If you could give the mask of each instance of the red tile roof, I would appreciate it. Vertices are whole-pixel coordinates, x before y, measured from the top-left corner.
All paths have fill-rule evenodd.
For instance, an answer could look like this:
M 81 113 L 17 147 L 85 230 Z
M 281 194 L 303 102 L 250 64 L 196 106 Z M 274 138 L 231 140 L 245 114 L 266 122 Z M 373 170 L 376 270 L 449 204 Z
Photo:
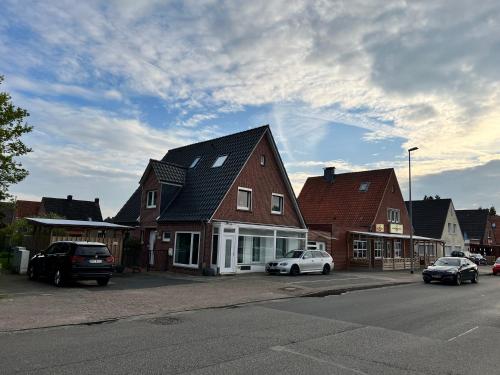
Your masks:
M 40 208 L 41 202 L 34 201 L 18 200 L 16 202 L 16 219 L 39 215 L 38 214 Z
M 330 223 L 338 226 L 352 228 L 366 227 L 372 225 L 374 221 L 388 183 L 391 176 L 395 171 L 391 169 L 384 169 L 349 173 L 335 174 L 335 180 L 331 183 L 327 182 L 322 176 L 308 178 L 298 198 L 300 208 L 307 224 L 325 224 Z M 367 192 L 360 191 L 360 185 L 365 182 L 370 183 Z

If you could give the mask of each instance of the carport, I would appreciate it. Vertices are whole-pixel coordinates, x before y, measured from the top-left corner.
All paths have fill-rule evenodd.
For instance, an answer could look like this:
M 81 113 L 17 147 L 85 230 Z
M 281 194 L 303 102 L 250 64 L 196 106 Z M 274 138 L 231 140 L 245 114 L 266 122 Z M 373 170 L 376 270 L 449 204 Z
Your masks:
M 24 236 L 24 245 L 31 253 L 45 249 L 52 243 L 58 241 L 83 241 L 104 243 L 115 258 L 117 264 L 121 264 L 123 249 L 123 242 L 126 234 L 131 227 L 105 222 L 85 221 L 57 219 L 37 218 L 27 218 L 28 222 L 33 225 L 33 230 L 32 235 Z

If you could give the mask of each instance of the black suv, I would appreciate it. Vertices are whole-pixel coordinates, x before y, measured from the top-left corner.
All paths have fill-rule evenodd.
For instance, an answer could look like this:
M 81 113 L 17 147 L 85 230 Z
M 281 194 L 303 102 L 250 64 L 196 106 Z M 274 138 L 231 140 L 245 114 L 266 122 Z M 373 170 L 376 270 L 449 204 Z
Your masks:
M 60 241 L 52 244 L 45 250 L 32 257 L 28 265 L 28 276 L 31 280 L 35 280 L 42 276 L 51 279 L 56 286 L 62 286 L 67 282 L 74 280 L 96 280 L 100 286 L 106 286 L 112 275 L 114 259 L 105 244 L 93 242 L 65 241 Z

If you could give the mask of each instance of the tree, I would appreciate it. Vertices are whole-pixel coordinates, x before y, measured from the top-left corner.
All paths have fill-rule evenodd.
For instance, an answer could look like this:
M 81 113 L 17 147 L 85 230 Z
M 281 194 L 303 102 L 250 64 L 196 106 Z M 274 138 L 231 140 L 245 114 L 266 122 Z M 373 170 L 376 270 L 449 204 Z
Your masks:
M 24 155 L 33 151 L 20 140 L 21 136 L 32 131 L 32 127 L 26 124 L 23 120 L 30 115 L 26 110 L 15 106 L 11 102 L 11 98 L 9 94 L 5 92 L 0 92 L 0 201 L 10 198 L 8 191 L 9 186 L 17 183 L 21 181 L 29 174 L 15 158 Z M 3 81 L 3 76 L 0 76 L 0 85 Z
M 493 206 L 491 206 L 489 210 L 489 215 L 491 216 L 495 216 L 497 212 L 496 211 L 495 207 Z

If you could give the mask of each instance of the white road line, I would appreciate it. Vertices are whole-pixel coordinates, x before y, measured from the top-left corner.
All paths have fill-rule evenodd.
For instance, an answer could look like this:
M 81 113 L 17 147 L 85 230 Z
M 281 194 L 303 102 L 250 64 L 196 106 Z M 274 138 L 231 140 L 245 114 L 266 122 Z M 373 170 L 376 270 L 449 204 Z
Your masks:
M 289 349 L 285 347 L 279 346 L 275 346 L 270 348 L 271 350 L 281 352 L 286 352 L 313 360 L 317 362 L 323 363 L 335 366 L 336 367 L 341 369 L 350 371 L 356 374 L 363 375 L 368 375 L 368 374 L 360 370 L 354 369 L 335 362 L 329 360 L 325 360 L 320 358 Z
M 480 327 L 477 326 L 473 328 L 468 330 L 468 331 L 462 333 L 458 335 L 447 340 L 449 342 L 453 341 L 458 338 L 463 336 L 474 331 Z

